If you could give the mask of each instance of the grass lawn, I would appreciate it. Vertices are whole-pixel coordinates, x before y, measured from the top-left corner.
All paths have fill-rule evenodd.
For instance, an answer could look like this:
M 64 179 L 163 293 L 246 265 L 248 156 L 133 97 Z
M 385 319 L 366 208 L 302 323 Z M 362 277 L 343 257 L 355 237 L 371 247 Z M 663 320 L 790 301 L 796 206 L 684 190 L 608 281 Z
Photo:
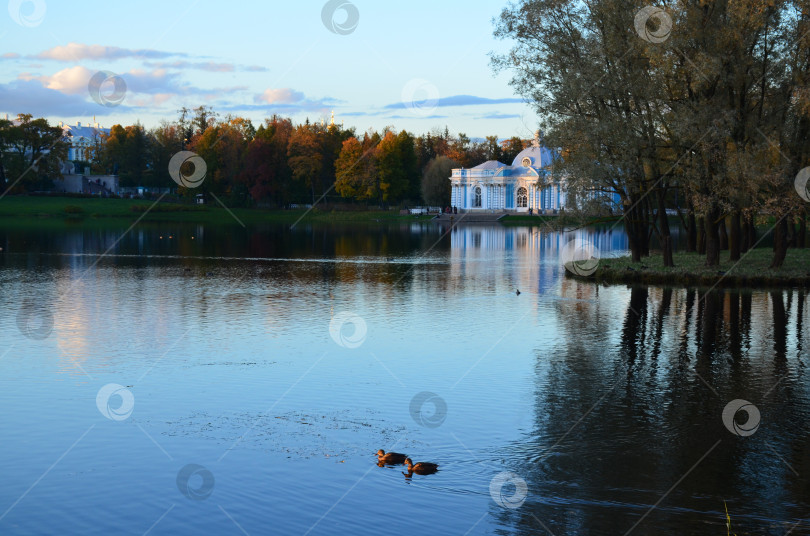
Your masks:
M 117 224 L 134 221 L 146 213 L 141 221 L 166 221 L 217 224 L 237 224 L 236 217 L 245 224 L 266 223 L 293 224 L 301 218 L 301 223 L 319 222 L 323 223 L 338 222 L 427 221 L 433 216 L 402 216 L 396 211 L 324 212 L 316 208 L 308 212 L 304 210 L 270 210 L 235 208 L 228 211 L 213 201 L 206 205 L 190 205 L 170 203 L 160 203 L 152 207 L 154 201 L 144 200 L 30 196 L 7 196 L 0 200 L 0 225 L 9 224 L 17 225 L 21 220 L 40 221 L 102 224 L 106 222 Z
M 630 257 L 612 258 L 602 259 L 594 275 L 595 280 L 617 283 L 639 283 L 710 286 L 714 285 L 728 287 L 790 286 L 805 287 L 810 286 L 810 249 L 789 249 L 782 268 L 775 270 L 769 268 L 773 254 L 772 248 L 756 248 L 741 256 L 741 260 L 733 262 L 728 260 L 728 251 L 721 252 L 721 261 L 718 267 L 705 267 L 705 255 L 694 253 L 679 252 L 674 254 L 674 267 L 663 267 L 663 257 L 657 252 L 637 263 L 633 263 Z
M 506 225 L 529 226 L 559 227 L 570 225 L 583 225 L 613 223 L 621 220 L 621 216 L 593 218 L 587 221 L 581 217 L 571 214 L 566 214 L 554 216 L 519 214 L 508 214 L 499 221 Z

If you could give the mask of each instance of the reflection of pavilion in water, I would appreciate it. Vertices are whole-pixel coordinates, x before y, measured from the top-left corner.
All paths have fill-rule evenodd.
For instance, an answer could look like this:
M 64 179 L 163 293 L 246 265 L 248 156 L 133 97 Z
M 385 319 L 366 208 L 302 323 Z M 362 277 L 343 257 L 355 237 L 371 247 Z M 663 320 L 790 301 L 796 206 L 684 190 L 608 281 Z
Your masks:
M 498 281 L 509 281 L 521 289 L 542 294 L 556 284 L 562 267 L 559 257 L 562 248 L 570 241 L 576 239 L 589 241 L 599 250 L 602 257 L 614 255 L 627 249 L 628 245 L 626 234 L 621 229 L 582 229 L 570 232 L 548 231 L 540 228 L 466 225 L 455 227 L 451 233 L 451 268 L 454 276 L 487 278 Z

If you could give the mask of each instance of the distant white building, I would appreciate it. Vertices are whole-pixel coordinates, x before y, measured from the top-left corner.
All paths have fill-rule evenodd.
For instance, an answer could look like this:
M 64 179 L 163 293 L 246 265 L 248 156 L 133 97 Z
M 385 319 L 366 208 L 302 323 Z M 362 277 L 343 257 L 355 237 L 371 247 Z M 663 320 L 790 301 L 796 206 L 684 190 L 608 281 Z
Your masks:
M 76 126 L 70 125 L 66 125 L 59 121 L 58 126 L 63 128 L 64 133 L 70 144 L 68 152 L 68 161 L 82 160 L 86 161 L 92 159 L 92 149 L 101 138 L 110 134 L 110 129 L 101 127 L 98 122 L 91 125 L 83 125 L 79 121 Z
M 451 178 L 451 204 L 464 211 L 475 211 L 494 212 L 503 211 L 528 212 L 530 208 L 535 212 L 556 211 L 566 206 L 567 195 L 564 177 L 556 177 L 553 173 L 554 153 L 547 148 L 541 146 L 538 133 L 530 146 L 517 155 L 510 166 L 495 160 L 486 162 L 471 169 L 453 169 Z
M 110 132 L 110 128 L 105 128 L 96 123 L 89 125 L 83 125 L 80 121 L 75 125 L 67 125 L 59 121 L 58 126 L 63 128 L 64 135 L 69 144 L 67 161 L 63 162 L 62 168 L 63 178 L 54 180 L 55 191 L 71 193 L 82 193 L 103 196 L 120 193 L 119 178 L 114 175 L 91 175 L 88 167 L 76 170 L 73 161 L 90 161 L 93 157 L 93 150 Z
M 60 121 L 57 126 L 62 128 L 65 136 L 70 143 L 69 147 L 67 161 L 84 160 L 90 160 L 92 156 L 92 149 L 101 138 L 110 134 L 110 129 L 102 127 L 97 121 L 91 125 L 83 125 L 80 121 L 75 125 L 68 125 Z M 11 121 L 15 126 L 21 123 L 16 119 L 9 119 L 9 115 L 5 113 L 5 119 Z

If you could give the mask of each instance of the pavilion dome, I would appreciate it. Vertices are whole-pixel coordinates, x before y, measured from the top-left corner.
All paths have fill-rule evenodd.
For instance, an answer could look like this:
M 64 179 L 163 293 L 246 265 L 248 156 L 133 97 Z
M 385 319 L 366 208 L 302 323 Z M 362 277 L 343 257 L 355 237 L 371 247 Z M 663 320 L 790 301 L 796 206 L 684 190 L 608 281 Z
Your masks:
M 512 162 L 512 167 L 526 167 L 541 168 L 551 165 L 553 157 L 552 151 L 548 149 L 549 148 L 532 145 L 519 153 Z

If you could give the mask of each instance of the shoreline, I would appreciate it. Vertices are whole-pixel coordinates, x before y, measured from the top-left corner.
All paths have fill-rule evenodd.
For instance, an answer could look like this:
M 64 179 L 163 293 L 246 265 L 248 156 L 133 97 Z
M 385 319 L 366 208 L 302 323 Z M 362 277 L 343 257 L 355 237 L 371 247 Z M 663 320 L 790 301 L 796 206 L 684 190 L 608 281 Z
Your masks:
M 332 210 L 329 206 L 303 209 L 224 208 L 215 202 L 204 205 L 175 203 L 170 201 L 158 203 L 151 199 L 133 199 L 39 195 L 19 195 L 0 198 L 0 227 L 12 223 L 16 225 L 43 225 L 60 224 L 96 226 L 130 224 L 139 219 L 143 222 L 196 223 L 218 225 L 229 225 L 273 223 L 280 224 L 311 223 L 375 223 L 398 222 L 427 222 L 435 219 L 435 215 L 420 215 L 400 214 L 398 209 L 378 210 L 361 208 L 357 210 Z M 506 227 L 521 226 L 548 227 L 560 230 L 573 225 L 580 226 L 617 222 L 621 217 L 598 218 L 587 222 L 567 215 L 543 215 L 505 214 L 497 223 Z
M 661 253 L 655 253 L 638 263 L 633 263 L 630 257 L 602 258 L 595 272 L 589 276 L 579 276 L 566 270 L 566 277 L 607 284 L 648 285 L 680 287 L 706 287 L 752 289 L 773 288 L 777 289 L 792 288 L 810 288 L 810 248 L 802 249 L 789 249 L 783 266 L 777 270 L 768 268 L 773 254 L 772 247 L 751 249 L 747 254 L 742 254 L 740 261 L 728 261 L 728 251 L 722 251 L 720 266 L 705 267 L 705 256 L 696 253 L 678 252 L 674 254 L 674 267 L 664 268 Z
M 96 226 L 130 224 L 140 219 L 144 223 L 192 223 L 222 225 L 256 224 L 338 223 L 422 222 L 431 220 L 434 216 L 402 215 L 396 210 L 328 211 L 317 209 L 288 209 L 224 208 L 216 204 L 201 205 L 181 204 L 168 202 L 155 204 L 155 200 L 143 199 L 129 199 L 41 196 L 10 196 L 0 200 L 0 226 L 15 225 L 54 225 L 59 224 Z

